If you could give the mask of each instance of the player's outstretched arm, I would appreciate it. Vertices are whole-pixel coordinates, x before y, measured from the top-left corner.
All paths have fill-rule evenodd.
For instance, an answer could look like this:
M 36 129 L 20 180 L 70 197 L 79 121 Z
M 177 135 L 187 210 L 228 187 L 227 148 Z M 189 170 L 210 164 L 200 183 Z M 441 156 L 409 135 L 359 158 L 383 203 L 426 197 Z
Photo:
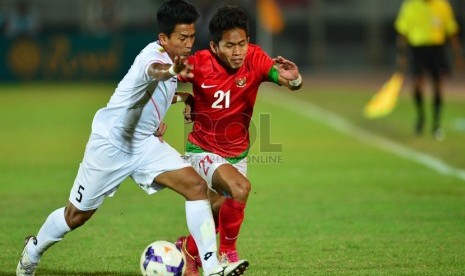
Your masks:
M 155 63 L 151 64 L 148 70 L 148 74 L 152 77 L 157 80 L 164 81 L 175 76 L 179 75 L 184 78 L 192 78 L 193 76 L 192 69 L 192 65 L 189 64 L 186 57 L 182 57 L 176 56 L 172 65 L 168 64 Z
M 299 90 L 302 86 L 303 82 L 297 66 L 295 63 L 282 57 L 281 55 L 273 59 L 275 63 L 275 67 L 279 73 L 278 79 L 280 84 L 285 86 L 292 90 Z

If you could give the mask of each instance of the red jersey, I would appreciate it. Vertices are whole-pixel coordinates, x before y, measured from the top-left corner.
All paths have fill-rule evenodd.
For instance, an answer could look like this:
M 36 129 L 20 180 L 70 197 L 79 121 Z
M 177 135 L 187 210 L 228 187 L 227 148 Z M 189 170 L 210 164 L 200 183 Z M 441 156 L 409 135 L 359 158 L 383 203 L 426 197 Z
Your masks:
M 249 44 L 248 49 L 243 66 L 237 70 L 232 70 L 225 68 L 210 50 L 202 50 L 189 57 L 188 62 L 194 66 L 194 79 L 181 80 L 193 83 L 194 105 L 195 118 L 192 132 L 188 136 L 188 141 L 206 151 L 214 153 L 224 157 L 237 157 L 243 155 L 249 148 L 249 127 L 259 86 L 262 82 L 269 81 L 268 74 L 274 62 L 258 45 Z

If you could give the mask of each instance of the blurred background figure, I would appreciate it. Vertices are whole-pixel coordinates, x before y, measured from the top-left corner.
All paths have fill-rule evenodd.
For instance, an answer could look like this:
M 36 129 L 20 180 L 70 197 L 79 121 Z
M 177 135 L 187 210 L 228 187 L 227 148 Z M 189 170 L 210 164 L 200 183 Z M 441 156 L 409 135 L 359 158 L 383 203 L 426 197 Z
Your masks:
M 4 4 L 2 0 L 0 0 L 0 37 L 2 37 L 4 35 L 6 24 L 7 15 Z
M 6 36 L 10 38 L 29 37 L 33 37 L 37 35 L 40 29 L 40 21 L 38 15 L 29 2 L 24 0 L 25 1 L 19 1 L 15 3 L 14 8 L 11 13 L 6 19 L 5 28 Z M 0 20 L 0 26 L 1 24 L 1 18 Z
M 405 67 L 407 64 L 407 52 L 410 58 L 408 63 L 413 75 L 413 94 L 417 115 L 415 126 L 415 133 L 420 136 L 424 131 L 425 120 L 424 99 L 423 95 L 425 88 L 425 78 L 428 77 L 432 80 L 433 99 L 432 104 L 432 132 L 436 140 L 443 140 L 445 136 L 444 132 L 441 128 L 441 116 L 443 104 L 443 85 L 444 77 L 448 75 L 450 71 L 446 53 L 446 44 L 450 41 L 454 54 L 454 60 L 457 67 L 463 68 L 463 60 L 460 42 L 458 35 L 459 27 L 456 20 L 451 6 L 447 0 L 405 0 L 402 4 L 395 22 L 395 27 L 399 35 L 398 40 L 398 62 L 400 67 Z
M 196 40 L 194 46 L 196 50 L 204 49 L 209 47 L 208 23 L 214 11 L 219 7 L 223 5 L 226 1 L 203 0 L 199 0 L 196 4 L 199 10 L 200 17 L 196 24 L 197 28 L 196 36 Z
M 91 0 L 85 2 L 85 16 L 84 20 L 83 25 L 84 30 L 94 35 L 99 36 L 104 36 L 112 34 L 118 32 L 123 23 L 122 9 L 120 8 L 120 4 L 118 0 Z
M 302 70 L 332 76 L 343 76 L 347 73 L 362 75 L 366 73 L 377 74 L 384 77 L 387 70 L 391 72 L 394 64 L 396 33 L 393 23 L 403 0 L 259 0 L 255 1 L 243 0 L 194 0 L 201 13 L 198 24 L 194 50 L 208 48 L 209 40 L 207 23 L 213 11 L 220 5 L 233 4 L 244 8 L 249 14 L 251 42 L 259 44 L 271 57 L 278 53 L 297 62 Z M 72 80 L 85 78 L 98 79 L 120 79 L 126 72 L 121 69 L 132 64 L 132 57 L 139 52 L 140 46 L 153 40 L 153 28 L 156 24 L 153 12 L 160 6 L 163 1 L 157 0 L 78 0 L 74 1 L 52 0 L 0 0 L 0 25 L 2 4 L 6 11 L 5 22 L 24 2 L 32 14 L 35 37 L 34 45 L 39 52 L 40 61 L 39 70 L 31 80 L 48 80 L 63 79 Z M 0 81 L 13 81 L 24 78 L 8 62 L 13 52 L 21 49 L 10 39 L 4 39 L 0 44 L 0 71 L 5 73 L 0 75 Z M 459 26 L 465 26 L 465 0 L 448 0 L 454 9 Z M 60 70 L 50 67 L 58 53 L 66 62 L 68 70 Z M 51 51 L 57 40 L 66 42 L 69 50 L 66 54 Z M 95 69 L 106 60 L 109 69 L 102 71 Z M 115 53 L 111 62 L 105 53 Z M 118 61 L 120 65 L 115 70 L 114 61 Z M 52 71 L 58 74 L 40 73 Z M 270 31 L 269 25 L 277 26 Z M 40 37 L 36 34 L 40 28 Z M 460 38 L 464 39 L 464 31 Z

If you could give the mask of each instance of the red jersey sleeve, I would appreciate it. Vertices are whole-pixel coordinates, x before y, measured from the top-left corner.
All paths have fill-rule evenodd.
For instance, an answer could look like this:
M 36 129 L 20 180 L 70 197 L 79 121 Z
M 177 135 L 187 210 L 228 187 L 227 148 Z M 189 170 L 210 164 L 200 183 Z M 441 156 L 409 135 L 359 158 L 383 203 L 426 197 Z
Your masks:
M 260 68 L 259 72 L 260 76 L 259 76 L 262 82 L 268 81 L 272 81 L 268 78 L 268 74 L 274 63 L 271 57 L 266 53 L 258 46 L 253 44 L 249 44 L 252 49 L 250 52 L 252 56 L 252 60 L 251 64 L 255 67 L 255 70 Z

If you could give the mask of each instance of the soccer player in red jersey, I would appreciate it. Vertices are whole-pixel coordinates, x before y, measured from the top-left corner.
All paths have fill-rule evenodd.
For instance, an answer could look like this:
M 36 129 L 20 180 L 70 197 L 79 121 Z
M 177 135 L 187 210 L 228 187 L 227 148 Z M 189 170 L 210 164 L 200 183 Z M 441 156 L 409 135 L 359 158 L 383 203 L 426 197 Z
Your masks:
M 193 79 L 179 77 L 181 81 L 192 83 L 193 99 L 184 94 L 179 94 L 179 100 L 186 101 L 186 118 L 194 122 L 192 131 L 188 136 L 186 155 L 193 166 L 211 187 L 210 197 L 220 237 L 219 252 L 225 261 L 232 262 L 239 260 L 236 248 L 236 242 L 244 216 L 244 210 L 252 186 L 246 176 L 247 165 L 245 160 L 249 150 L 249 127 L 258 90 L 261 83 L 270 82 L 285 86 L 292 91 L 302 88 L 302 79 L 296 64 L 282 57 L 270 58 L 259 46 L 249 43 L 248 17 L 244 10 L 235 6 L 225 6 L 216 11 L 209 23 L 209 29 L 211 37 L 210 49 L 201 50 L 188 58 L 188 62 L 193 66 Z M 188 266 L 186 275 L 199 275 L 197 267 L 200 263 L 195 243 L 192 236 L 178 238 L 177 244 L 186 253 Z

